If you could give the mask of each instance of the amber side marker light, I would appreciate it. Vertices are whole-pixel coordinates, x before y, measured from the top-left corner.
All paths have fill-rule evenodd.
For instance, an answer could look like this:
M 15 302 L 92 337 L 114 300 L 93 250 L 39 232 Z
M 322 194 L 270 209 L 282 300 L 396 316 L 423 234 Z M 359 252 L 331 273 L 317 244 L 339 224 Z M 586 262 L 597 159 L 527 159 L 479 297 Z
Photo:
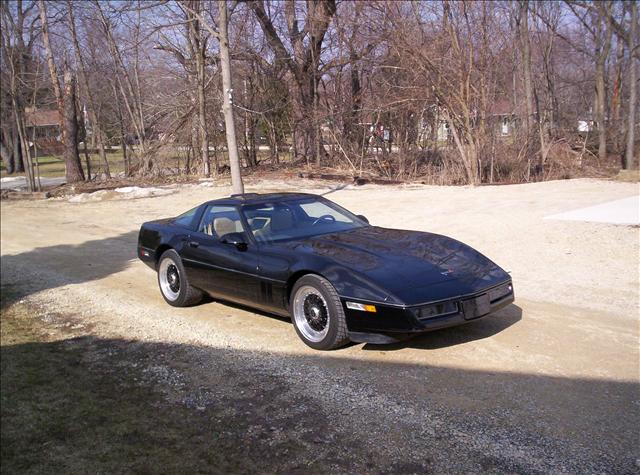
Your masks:
M 346 302 L 346 307 L 350 309 L 363 311 L 367 312 L 376 313 L 377 311 L 376 307 L 373 305 L 356 303 L 354 302 Z

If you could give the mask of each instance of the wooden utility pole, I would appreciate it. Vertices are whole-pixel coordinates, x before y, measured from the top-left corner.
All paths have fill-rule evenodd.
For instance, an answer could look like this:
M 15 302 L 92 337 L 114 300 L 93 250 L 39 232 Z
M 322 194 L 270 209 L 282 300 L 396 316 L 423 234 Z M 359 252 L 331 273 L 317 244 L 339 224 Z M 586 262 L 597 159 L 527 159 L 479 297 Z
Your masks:
M 219 12 L 219 39 L 220 59 L 222 76 L 223 102 L 223 113 L 225 121 L 225 126 L 228 152 L 230 163 L 233 194 L 239 194 L 244 193 L 244 186 L 242 180 L 240 169 L 240 164 L 236 138 L 235 124 L 233 114 L 231 70 L 228 35 L 228 10 L 226 0 L 218 0 Z

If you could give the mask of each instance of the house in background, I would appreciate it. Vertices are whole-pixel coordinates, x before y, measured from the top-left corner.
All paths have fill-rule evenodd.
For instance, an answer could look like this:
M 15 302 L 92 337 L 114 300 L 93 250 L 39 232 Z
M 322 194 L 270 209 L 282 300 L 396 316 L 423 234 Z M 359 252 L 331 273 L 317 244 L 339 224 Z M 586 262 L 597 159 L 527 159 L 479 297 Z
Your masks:
M 504 99 L 500 99 L 495 101 L 489 106 L 487 116 L 488 121 L 493 128 L 496 135 L 502 137 L 509 137 L 515 133 L 517 125 L 517 119 L 518 115 L 516 109 L 513 105 L 510 100 Z
M 486 121 L 496 137 L 508 138 L 514 135 L 517 129 L 518 125 L 519 108 L 513 106 L 510 100 L 506 99 L 499 99 L 490 104 L 486 112 Z M 441 109 L 437 106 L 433 105 L 424 111 L 421 123 L 419 124 L 418 137 L 418 141 L 423 143 L 433 136 L 433 131 L 435 128 L 435 135 L 437 142 L 443 144 L 448 143 L 452 143 L 453 139 L 450 126 L 446 120 L 442 119 L 443 115 Z M 477 122 L 479 116 L 476 115 L 473 121 Z
M 25 108 L 25 117 L 27 137 L 33 149 L 34 156 L 51 154 L 56 155 L 63 153 L 62 134 L 62 129 L 59 115 L 57 110 L 32 108 Z

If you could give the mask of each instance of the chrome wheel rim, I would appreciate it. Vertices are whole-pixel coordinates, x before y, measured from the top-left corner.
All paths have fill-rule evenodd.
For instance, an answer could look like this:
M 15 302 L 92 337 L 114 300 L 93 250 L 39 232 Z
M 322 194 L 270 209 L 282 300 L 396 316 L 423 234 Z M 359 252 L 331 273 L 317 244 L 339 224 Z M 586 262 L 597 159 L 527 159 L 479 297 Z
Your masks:
M 293 304 L 293 313 L 296 325 L 298 329 L 307 340 L 314 342 L 321 342 L 326 336 L 328 331 L 330 315 L 327 303 L 323 296 L 313 286 L 303 286 L 295 293 Z
M 165 258 L 161 263 L 158 272 L 161 290 L 163 294 L 168 300 L 173 301 L 177 300 L 180 290 L 180 274 L 176 264 L 171 258 Z

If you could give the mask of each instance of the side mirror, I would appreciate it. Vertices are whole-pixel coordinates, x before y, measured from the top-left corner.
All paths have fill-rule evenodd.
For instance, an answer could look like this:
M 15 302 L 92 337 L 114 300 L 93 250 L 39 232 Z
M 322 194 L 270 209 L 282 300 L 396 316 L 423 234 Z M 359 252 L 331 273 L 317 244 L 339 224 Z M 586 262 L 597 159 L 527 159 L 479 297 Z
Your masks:
M 233 245 L 240 251 L 246 251 L 248 247 L 244 234 L 237 232 L 229 233 L 224 235 L 220 238 L 220 242 L 224 244 L 229 244 Z
M 367 220 L 366 216 L 362 215 L 356 215 L 359 219 L 367 223 L 368 224 L 370 224 L 368 218 Z

